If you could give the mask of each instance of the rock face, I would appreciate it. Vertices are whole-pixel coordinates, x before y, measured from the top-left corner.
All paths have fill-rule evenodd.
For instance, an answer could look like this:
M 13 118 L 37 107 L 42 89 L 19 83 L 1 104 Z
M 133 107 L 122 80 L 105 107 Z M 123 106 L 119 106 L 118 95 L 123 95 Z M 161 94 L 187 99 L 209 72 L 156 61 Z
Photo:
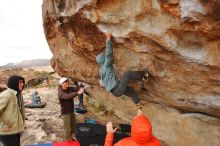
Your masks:
M 211 1 L 199 0 L 110 0 L 44 0 L 42 6 L 45 35 L 51 50 L 54 56 L 51 61 L 53 67 L 61 76 L 67 76 L 87 82 L 98 87 L 98 65 L 95 60 L 96 55 L 103 51 L 105 47 L 105 32 L 111 31 L 114 37 L 114 58 L 115 68 L 119 78 L 122 74 L 128 70 L 139 70 L 148 69 L 151 75 L 149 80 L 145 85 L 147 92 L 139 90 L 138 85 L 134 83 L 134 87 L 139 91 L 139 95 L 150 103 L 150 109 L 146 105 L 144 109 L 148 114 L 153 113 L 150 118 L 155 128 L 155 135 L 168 145 L 205 145 L 220 145 L 220 79 L 220 61 L 219 57 L 220 51 L 220 0 L 215 0 Z M 96 96 L 102 98 L 99 96 L 105 89 L 98 88 L 96 92 L 90 91 Z M 113 97 L 107 92 L 104 100 L 111 100 Z M 125 107 L 118 112 L 119 109 L 115 108 L 116 113 L 126 112 Z M 130 120 L 125 114 L 117 114 L 124 118 Z M 173 136 L 168 137 L 167 132 L 172 133 Z M 206 143 L 212 139 L 210 144 Z M 176 139 L 172 139 L 175 135 Z

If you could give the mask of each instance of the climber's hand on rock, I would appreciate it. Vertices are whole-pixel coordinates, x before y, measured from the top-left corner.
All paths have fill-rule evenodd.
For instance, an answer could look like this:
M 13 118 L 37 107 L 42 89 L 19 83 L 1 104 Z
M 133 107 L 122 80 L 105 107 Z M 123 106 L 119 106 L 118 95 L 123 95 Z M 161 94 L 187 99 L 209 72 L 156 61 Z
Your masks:
M 86 85 L 82 88 L 85 90 L 86 88 L 90 88 L 90 85 Z
M 102 80 L 99 80 L 99 85 L 102 87 L 104 87 L 104 82 L 103 84 Z
M 111 40 L 112 36 L 112 33 L 110 32 L 108 32 L 105 34 L 106 36 L 107 41 Z
M 78 94 L 83 94 L 84 92 L 84 88 L 80 88 L 78 92 Z

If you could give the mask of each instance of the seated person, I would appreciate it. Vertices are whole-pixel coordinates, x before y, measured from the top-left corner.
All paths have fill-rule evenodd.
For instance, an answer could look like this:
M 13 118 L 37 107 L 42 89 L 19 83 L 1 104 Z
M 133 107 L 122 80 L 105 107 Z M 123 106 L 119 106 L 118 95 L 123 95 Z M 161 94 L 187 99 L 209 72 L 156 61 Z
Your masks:
M 31 95 L 32 100 L 31 98 L 33 104 L 36 104 L 41 103 L 41 99 L 40 96 L 39 96 L 37 91 L 33 91 L 35 92 Z
M 147 117 L 143 115 L 141 110 L 139 109 L 136 118 L 135 116 L 131 125 L 131 137 L 128 137 L 121 140 L 117 142 L 114 146 L 160 146 L 160 143 L 158 139 L 152 135 L 152 127 L 150 122 L 147 118 Z M 113 129 L 111 121 L 106 124 L 106 129 L 107 133 L 104 146 L 113 146 L 114 133 L 116 130 L 117 129 Z

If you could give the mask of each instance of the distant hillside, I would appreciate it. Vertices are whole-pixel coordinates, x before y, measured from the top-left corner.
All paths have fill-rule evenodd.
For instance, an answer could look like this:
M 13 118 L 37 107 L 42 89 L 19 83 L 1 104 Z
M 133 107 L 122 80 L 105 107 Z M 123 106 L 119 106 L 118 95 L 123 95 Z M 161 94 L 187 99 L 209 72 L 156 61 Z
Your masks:
M 0 69 L 16 68 L 30 67 L 33 66 L 46 66 L 50 65 L 50 60 L 48 59 L 37 59 L 33 60 L 25 60 L 21 62 L 17 63 L 9 63 L 5 65 L 1 66 L 0 65 Z

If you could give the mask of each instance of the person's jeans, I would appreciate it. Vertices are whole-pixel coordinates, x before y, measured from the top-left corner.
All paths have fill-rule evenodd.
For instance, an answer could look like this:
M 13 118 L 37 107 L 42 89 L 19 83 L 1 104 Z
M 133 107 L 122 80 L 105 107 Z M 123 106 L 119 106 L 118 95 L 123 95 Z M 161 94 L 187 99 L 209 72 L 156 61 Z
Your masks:
M 72 134 L 76 133 L 75 132 L 75 126 L 76 122 L 75 119 L 75 115 L 74 113 L 70 113 L 68 114 L 62 115 L 61 118 L 63 119 L 64 123 L 64 131 L 65 129 L 64 136 L 64 140 L 68 140 L 72 139 Z
M 20 146 L 20 134 L 18 133 L 19 134 L 7 135 L 0 135 L 0 146 L 3 146 L 1 145 L 6 146 Z
M 141 81 L 143 76 L 144 76 L 145 72 L 143 71 L 129 71 L 124 74 L 119 82 L 119 84 L 112 90 L 111 91 L 111 92 L 113 95 L 118 97 L 119 96 L 126 95 L 130 97 L 131 97 L 134 102 L 134 103 L 138 103 L 140 101 L 140 97 L 139 99 L 137 92 L 130 86 L 128 86 L 130 80 L 134 80 Z

